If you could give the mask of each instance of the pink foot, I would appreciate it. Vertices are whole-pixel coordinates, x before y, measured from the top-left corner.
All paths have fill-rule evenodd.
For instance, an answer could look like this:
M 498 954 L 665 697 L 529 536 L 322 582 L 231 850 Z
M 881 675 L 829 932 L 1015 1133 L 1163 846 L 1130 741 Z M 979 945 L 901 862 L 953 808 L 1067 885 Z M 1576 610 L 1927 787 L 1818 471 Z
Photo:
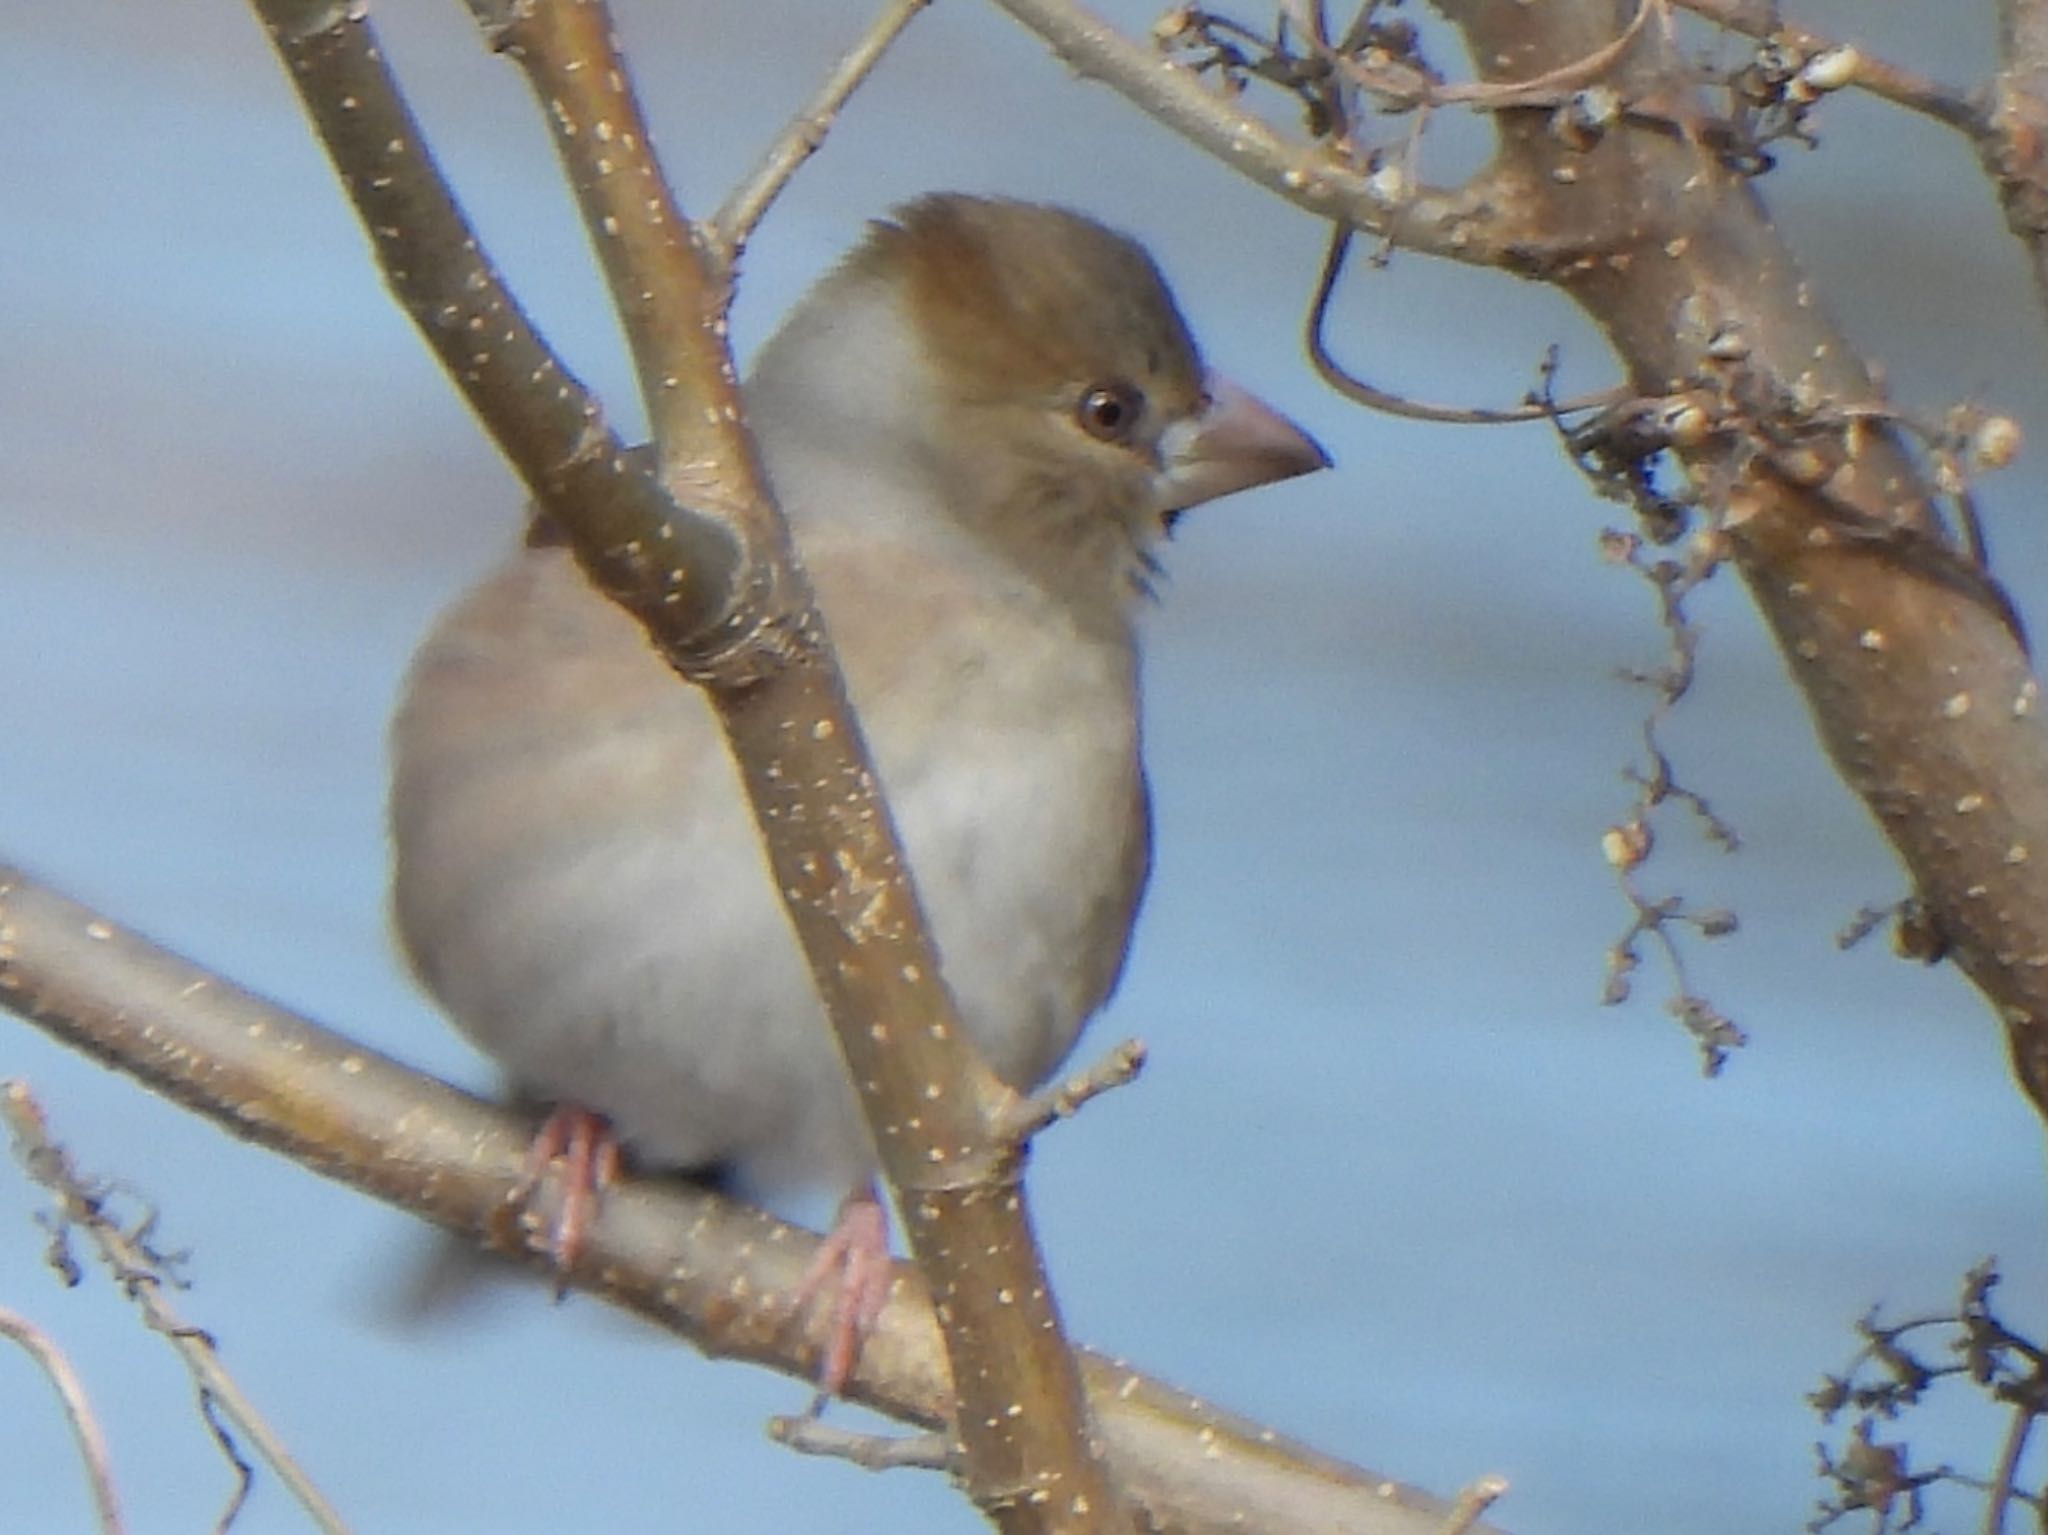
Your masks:
M 581 1256 L 588 1231 L 602 1195 L 617 1179 L 620 1166 L 620 1146 L 606 1117 L 570 1103 L 554 1107 L 536 1133 L 528 1154 L 519 1197 L 523 1204 L 531 1201 L 541 1182 L 559 1167 L 560 1200 L 545 1233 L 548 1257 L 555 1270 L 558 1296 L 566 1290 L 568 1276 Z
M 852 1373 L 862 1346 L 886 1303 L 893 1280 L 886 1214 L 871 1184 L 846 1196 L 835 1222 L 795 1291 L 794 1308 L 802 1313 L 822 1309 L 826 1322 L 826 1340 L 817 1371 L 821 1399 L 840 1395 Z

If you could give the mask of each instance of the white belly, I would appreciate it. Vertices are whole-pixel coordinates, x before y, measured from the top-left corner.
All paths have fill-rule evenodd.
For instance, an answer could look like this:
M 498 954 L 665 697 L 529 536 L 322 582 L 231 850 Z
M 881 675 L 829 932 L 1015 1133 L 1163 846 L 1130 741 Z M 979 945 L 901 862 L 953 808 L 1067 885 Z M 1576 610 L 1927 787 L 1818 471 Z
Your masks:
M 631 621 L 587 589 L 561 551 L 540 551 L 500 573 L 494 607 L 458 606 L 422 652 L 394 738 L 395 915 L 416 969 L 455 1019 L 526 1091 L 603 1111 L 643 1158 L 675 1167 L 730 1162 L 755 1181 L 849 1186 L 872 1170 L 872 1151 L 707 704 L 655 659 Z M 1033 612 L 996 611 L 908 650 L 853 623 L 839 635 L 853 689 L 962 1018 L 1001 1076 L 1026 1086 L 1050 1073 L 1116 980 L 1146 863 L 1130 653 L 1076 642 Z

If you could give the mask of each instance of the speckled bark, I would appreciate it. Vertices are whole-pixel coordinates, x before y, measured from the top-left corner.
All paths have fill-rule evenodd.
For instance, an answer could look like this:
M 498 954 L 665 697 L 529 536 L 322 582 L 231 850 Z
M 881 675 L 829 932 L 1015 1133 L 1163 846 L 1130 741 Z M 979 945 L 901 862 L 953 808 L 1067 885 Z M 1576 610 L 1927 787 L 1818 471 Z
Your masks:
M 674 203 L 653 152 L 603 0 L 471 0 L 490 41 L 521 64 L 536 92 L 628 337 L 655 437 L 654 463 L 618 448 L 592 402 L 533 334 L 468 229 L 382 63 L 365 13 L 312 0 L 255 0 L 374 241 L 392 287 L 598 587 L 636 617 L 677 672 L 707 691 L 739 766 L 775 879 L 860 1098 L 946 1340 L 957 1397 L 953 1428 L 962 1485 L 998 1527 L 1021 1534 L 1106 1531 L 1124 1522 L 1026 1213 L 1020 1182 L 1022 1150 L 1002 1129 L 1011 1096 L 980 1059 L 958 1022 L 824 629 L 747 433 L 726 331 L 727 277 Z
M 2038 1107 L 2048 1112 L 2048 750 L 2027 655 L 1992 590 L 1941 544 L 1926 486 L 1889 432 L 1862 426 L 1837 434 L 1819 463 L 1752 451 L 1756 444 L 1721 434 L 1683 450 L 1689 469 L 1724 502 L 1735 558 L 1810 707 L 1821 739 L 1848 785 L 1864 799 L 1901 856 L 1940 940 L 2005 1019 L 2018 1076 Z M 1555 231 L 1598 230 L 1576 257 L 1545 273 L 1604 328 L 1640 392 L 1655 396 L 1706 386 L 1727 372 L 1706 350 L 1714 336 L 1741 335 L 1748 388 L 1798 402 L 1812 415 L 1882 399 L 1771 224 L 1754 188 L 1678 131 L 1629 125 L 1579 154 L 1548 133 L 1548 112 L 1502 113 L 1500 156 L 1545 194 L 1545 220 Z M 1603 0 L 1531 6 L 1512 0 L 1443 0 L 1440 8 L 1463 28 L 1482 75 L 1523 79 L 1582 57 L 1616 35 L 1635 7 Z M 1614 82 L 1626 97 L 1684 116 L 1687 86 L 1652 25 Z

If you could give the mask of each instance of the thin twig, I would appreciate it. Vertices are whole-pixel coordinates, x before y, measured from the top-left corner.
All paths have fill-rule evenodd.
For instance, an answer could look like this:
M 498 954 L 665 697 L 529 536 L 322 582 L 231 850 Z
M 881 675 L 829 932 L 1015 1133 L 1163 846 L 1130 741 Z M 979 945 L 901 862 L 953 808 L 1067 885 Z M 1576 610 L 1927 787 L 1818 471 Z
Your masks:
M 1333 296 L 1348 257 L 1354 230 L 1339 222 L 1333 226 L 1331 239 L 1306 318 L 1304 341 L 1313 367 L 1328 386 L 1356 403 L 1399 417 L 1447 424 L 1514 424 L 1611 406 L 1628 397 L 1629 390 L 1617 388 L 1555 402 L 1536 401 L 1510 408 L 1459 407 L 1412 400 L 1370 383 L 1338 364 L 1327 347 L 1326 328 Z
M 2004 1535 L 2007 1512 L 2014 1498 L 2017 1475 L 2036 1417 L 2035 1413 L 2022 1407 L 2014 1407 L 2012 1425 L 2007 1434 L 1995 1472 L 1993 1486 L 1988 1490 L 1983 1535 Z
M 1129 1083 L 1138 1075 L 1146 1058 L 1146 1046 L 1138 1039 L 1124 1041 L 1083 1072 L 1024 1097 L 1015 1098 L 999 1118 L 995 1133 L 1018 1146 L 1056 1121 L 1074 1115 L 1087 1101 Z
M 802 1454 L 842 1459 L 870 1470 L 913 1468 L 945 1471 L 957 1468 L 957 1457 L 947 1436 L 936 1432 L 904 1436 L 888 1436 L 857 1432 L 830 1425 L 809 1414 L 771 1418 L 768 1427 L 769 1436 L 781 1445 Z
M 1929 77 L 1888 63 L 1857 47 L 1850 85 L 1975 136 L 1987 131 L 1984 114 L 1968 95 Z M 1835 52 L 1847 46 L 1809 29 L 1780 21 L 1776 5 L 1760 5 L 1754 0 L 1670 0 L 1675 4 L 1728 30 L 1812 56 Z
M 1652 14 L 1664 15 L 1664 0 L 1639 0 L 1635 14 L 1625 29 L 1608 43 L 1581 58 L 1520 81 L 1480 81 L 1436 86 L 1431 93 L 1432 102 L 1439 105 L 1462 104 L 1491 112 L 1520 106 L 1549 104 L 1558 94 L 1573 92 L 1600 79 L 1618 63 Z
M 1468 1535 L 1485 1511 L 1508 1491 L 1510 1486 L 1508 1479 L 1497 1474 L 1489 1474 L 1477 1478 L 1460 1491 L 1438 1535 Z
M 168 1338 L 192 1376 L 209 1417 L 216 1407 L 249 1441 L 318 1528 L 328 1535 L 345 1535 L 348 1528 L 222 1364 L 209 1334 L 185 1321 L 164 1296 L 163 1258 L 149 1248 L 144 1231 L 127 1231 L 107 1212 L 105 1190 L 78 1175 L 64 1149 L 51 1139 L 44 1114 L 23 1082 L 0 1082 L 0 1111 L 23 1167 L 58 1199 L 60 1220 L 83 1229 L 113 1275 L 153 1329 Z M 223 1426 L 216 1424 L 215 1432 L 238 1465 L 242 1465 Z
M 844 55 L 810 101 L 791 120 L 757 164 L 733 190 L 702 231 L 714 260 L 728 274 L 737 264 L 747 242 L 763 215 L 800 167 L 820 148 L 839 112 L 908 23 L 932 0 L 889 0 L 853 47 Z
M 87 1475 L 100 1530 L 106 1535 L 120 1535 L 124 1528 L 108 1445 L 101 1425 L 74 1367 L 46 1332 L 20 1313 L 0 1306 L 0 1336 L 14 1341 L 39 1365 L 57 1393 L 78 1444 Z

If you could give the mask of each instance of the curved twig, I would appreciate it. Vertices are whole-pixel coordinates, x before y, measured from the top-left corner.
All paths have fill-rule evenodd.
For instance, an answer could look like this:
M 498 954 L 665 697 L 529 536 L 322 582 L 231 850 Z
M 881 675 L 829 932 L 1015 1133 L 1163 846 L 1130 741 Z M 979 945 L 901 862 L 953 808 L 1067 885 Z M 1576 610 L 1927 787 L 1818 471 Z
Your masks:
M 111 1456 L 105 1434 L 77 1372 L 46 1332 L 21 1313 L 0 1306 L 0 1335 L 16 1343 L 42 1370 L 57 1393 L 78 1445 L 87 1476 L 99 1527 L 104 1535 L 120 1535 L 125 1528 L 113 1475 Z M 10 1091 L 19 1084 L 6 1084 L 0 1091 Z
M 1326 336 L 1327 315 L 1355 232 L 1344 224 L 1333 225 L 1331 239 L 1309 307 L 1304 330 L 1304 344 L 1313 367 L 1327 385 L 1354 402 L 1399 417 L 1443 424 L 1509 424 L 1556 418 L 1581 411 L 1606 408 L 1628 397 L 1629 390 L 1617 388 L 1558 401 L 1539 401 L 1508 408 L 1460 407 L 1413 400 L 1369 383 L 1338 364 L 1329 351 Z

